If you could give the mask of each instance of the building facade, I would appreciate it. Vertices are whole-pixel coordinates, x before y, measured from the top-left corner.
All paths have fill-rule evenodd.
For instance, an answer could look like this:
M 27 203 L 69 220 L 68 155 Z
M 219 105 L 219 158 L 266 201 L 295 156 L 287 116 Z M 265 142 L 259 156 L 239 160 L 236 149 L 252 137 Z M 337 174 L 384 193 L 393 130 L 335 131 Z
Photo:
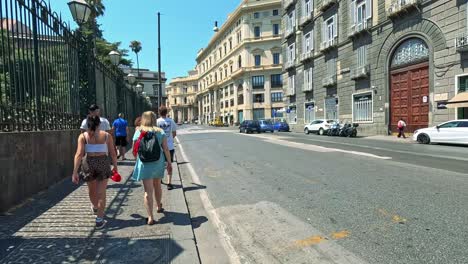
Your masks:
M 171 80 L 170 84 L 166 87 L 166 93 L 168 96 L 167 106 L 169 107 L 169 114 L 177 123 L 181 123 L 185 122 L 194 123 L 198 118 L 198 104 L 196 95 L 198 91 L 198 74 L 195 70 L 189 72 L 188 76 L 184 77 L 177 77 Z
M 159 83 L 158 72 L 156 71 L 151 71 L 148 69 L 138 69 L 126 67 L 122 69 L 126 77 L 130 72 L 136 76 L 136 82 L 135 86 L 140 83 L 143 87 L 144 95 L 150 98 L 151 103 L 154 107 L 158 105 L 158 96 L 159 92 L 158 87 Z M 167 80 L 164 72 L 161 72 L 162 86 L 162 104 L 165 105 L 167 100 L 166 89 L 166 84 Z
M 238 8 L 228 16 L 227 20 L 219 29 L 215 27 L 215 34 L 207 46 L 198 52 L 196 69 L 198 73 L 198 102 L 199 120 L 203 123 L 208 123 L 216 118 L 221 118 L 224 122 L 232 125 L 248 119 L 255 119 L 270 118 L 275 115 L 280 115 L 280 111 L 284 106 L 283 98 L 281 44 L 282 37 L 281 28 L 281 0 L 243 0 Z
M 458 118 L 468 118 L 468 108 L 446 109 L 445 103 L 458 93 L 468 90 L 468 42 L 467 1 L 455 1 L 445 0 L 433 1 L 411 0 L 283 0 L 283 25 L 285 33 L 283 37 L 284 74 L 286 101 L 286 118 L 295 130 L 302 130 L 305 124 L 317 118 L 338 119 L 342 122 L 350 122 L 359 123 L 360 134 L 387 134 L 395 131 L 399 118 L 403 118 L 408 125 L 409 133 L 419 128 Z

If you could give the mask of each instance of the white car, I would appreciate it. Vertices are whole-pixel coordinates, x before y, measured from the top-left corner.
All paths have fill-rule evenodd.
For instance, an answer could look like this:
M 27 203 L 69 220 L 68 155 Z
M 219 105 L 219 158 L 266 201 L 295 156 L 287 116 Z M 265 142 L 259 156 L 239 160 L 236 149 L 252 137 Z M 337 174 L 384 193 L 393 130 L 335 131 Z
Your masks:
M 467 144 L 468 146 L 468 119 L 464 119 L 462 120 L 455 120 L 443 123 L 437 126 L 428 128 L 420 129 L 416 130 L 413 135 L 413 140 L 418 142 L 422 144 L 437 143 Z
M 312 133 L 316 133 L 319 135 L 324 135 L 335 121 L 333 120 L 320 119 L 316 119 L 309 124 L 304 126 L 304 133 L 307 134 Z

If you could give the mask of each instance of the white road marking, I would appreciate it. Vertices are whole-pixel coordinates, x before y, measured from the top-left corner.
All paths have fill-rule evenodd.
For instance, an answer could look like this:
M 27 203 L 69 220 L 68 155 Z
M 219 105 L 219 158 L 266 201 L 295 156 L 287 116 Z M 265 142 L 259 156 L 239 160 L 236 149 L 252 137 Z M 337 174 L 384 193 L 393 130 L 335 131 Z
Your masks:
M 332 148 L 315 145 L 302 143 L 292 142 L 284 139 L 284 137 L 274 137 L 263 135 L 253 135 L 245 134 L 248 136 L 260 138 L 264 139 L 268 142 L 275 144 L 296 148 L 312 151 L 319 152 L 339 152 L 343 153 L 348 154 L 363 156 L 372 158 L 388 160 L 392 159 L 391 157 L 381 156 L 375 155 L 370 153 L 355 151 L 345 150 L 336 148 Z
M 220 240 L 226 252 L 230 259 L 230 262 L 234 264 L 239 264 L 241 263 L 240 259 L 231 242 L 231 238 L 229 236 L 226 231 L 226 226 L 221 220 L 216 210 L 212 204 L 209 198 L 208 194 L 206 190 L 202 189 L 203 190 L 199 190 L 200 196 L 202 202 L 204 207 L 217 230 L 217 231 L 220 236 Z M 191 175 L 193 183 L 201 185 L 201 182 L 199 177 L 190 163 L 184 165 L 186 165 Z M 178 138 L 176 138 L 180 152 L 180 154 L 184 161 L 188 160 Z

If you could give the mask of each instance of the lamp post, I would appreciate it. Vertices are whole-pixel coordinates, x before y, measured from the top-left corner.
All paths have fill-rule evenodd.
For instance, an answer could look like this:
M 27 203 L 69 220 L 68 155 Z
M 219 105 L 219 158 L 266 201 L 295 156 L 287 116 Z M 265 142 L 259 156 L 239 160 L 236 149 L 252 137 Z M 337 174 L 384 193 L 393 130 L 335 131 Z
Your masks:
M 135 90 L 133 88 L 133 86 L 136 82 L 136 76 L 134 74 L 130 73 L 127 76 L 127 80 L 130 85 L 131 90 Z M 134 116 L 136 119 L 137 114 L 136 113 L 136 92 L 135 95 L 133 109 Z
M 86 58 L 84 60 L 80 60 L 80 82 L 87 82 L 87 89 L 82 91 L 85 91 L 86 93 L 80 96 L 86 100 L 81 104 L 82 110 L 82 114 L 86 114 L 86 110 L 87 108 L 86 104 L 95 103 L 96 99 L 96 88 L 94 66 L 94 60 L 93 55 L 94 48 L 92 42 L 92 36 L 89 36 L 87 40 L 83 39 L 83 41 L 87 43 L 81 47 L 83 53 L 82 58 Z M 91 17 L 92 10 L 85 0 L 70 0 L 68 4 L 70 11 L 75 22 L 81 27 L 85 24 L 88 23 Z M 76 32 L 80 40 L 82 40 L 81 30 L 77 30 Z
M 111 51 L 109 54 L 109 55 L 111 62 L 114 66 L 118 66 L 120 62 L 121 56 L 121 54 L 117 51 Z

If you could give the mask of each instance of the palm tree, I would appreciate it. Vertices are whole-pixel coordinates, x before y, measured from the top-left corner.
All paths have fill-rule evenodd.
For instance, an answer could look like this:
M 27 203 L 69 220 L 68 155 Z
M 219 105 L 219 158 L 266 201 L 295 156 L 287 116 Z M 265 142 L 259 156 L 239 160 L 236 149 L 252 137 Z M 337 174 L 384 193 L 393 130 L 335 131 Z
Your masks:
M 87 3 L 91 6 L 92 10 L 92 15 L 91 13 L 92 18 L 96 18 L 100 16 L 103 16 L 105 11 L 105 7 L 103 4 L 103 0 L 86 0 Z
M 137 62 L 137 72 L 139 76 L 139 57 L 138 55 L 139 53 L 142 49 L 141 42 L 134 40 L 135 41 L 131 41 L 130 46 L 129 46 L 134 53 L 136 54 Z

